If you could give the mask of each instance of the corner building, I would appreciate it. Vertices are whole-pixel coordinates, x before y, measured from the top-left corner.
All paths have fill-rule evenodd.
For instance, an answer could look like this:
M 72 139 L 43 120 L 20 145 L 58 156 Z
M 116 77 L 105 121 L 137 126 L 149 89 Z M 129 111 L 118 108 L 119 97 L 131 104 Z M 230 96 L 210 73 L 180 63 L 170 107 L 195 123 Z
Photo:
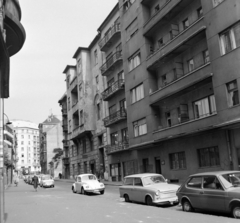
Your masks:
M 127 113 L 127 123 L 129 143 L 129 147 L 109 154 L 109 162 L 110 166 L 117 164 L 121 169 L 122 176 L 138 172 L 154 172 L 161 173 L 172 182 L 183 182 L 188 175 L 193 173 L 220 170 L 239 169 L 240 156 L 239 125 L 240 117 L 239 90 L 239 84 L 240 27 L 239 12 L 240 2 L 236 0 L 136 0 L 127 1 L 119 0 L 119 20 L 121 32 L 123 69 L 125 76 L 124 84 Z M 120 101 L 124 94 L 118 93 L 113 98 L 109 99 L 109 108 Z M 109 126 L 110 130 L 111 146 L 114 140 L 112 135 L 115 127 Z M 115 45 L 108 50 L 102 50 L 108 53 L 112 52 Z M 116 74 L 112 71 L 110 75 L 115 76 L 119 70 L 115 69 Z

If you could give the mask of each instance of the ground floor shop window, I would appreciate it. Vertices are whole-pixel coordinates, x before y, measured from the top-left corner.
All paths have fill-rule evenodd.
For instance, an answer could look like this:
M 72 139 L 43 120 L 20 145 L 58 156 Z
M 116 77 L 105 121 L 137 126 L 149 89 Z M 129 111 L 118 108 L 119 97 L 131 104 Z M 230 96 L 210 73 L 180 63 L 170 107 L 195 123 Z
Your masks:
M 119 163 L 115 163 L 117 164 L 110 164 L 110 172 L 112 179 L 112 181 L 121 181 L 121 164 Z
M 186 169 L 186 161 L 185 152 L 177 152 L 179 153 L 175 153 L 169 154 L 170 162 L 170 167 L 172 170 L 185 169 Z
M 198 153 L 199 167 L 207 167 L 216 166 L 220 165 L 219 152 L 219 150 L 217 146 L 215 147 L 211 147 L 200 149 L 197 150 Z
M 133 174 L 139 173 L 138 172 L 138 164 L 137 160 L 130 160 L 132 161 L 127 161 L 123 163 L 123 175 L 126 176 Z

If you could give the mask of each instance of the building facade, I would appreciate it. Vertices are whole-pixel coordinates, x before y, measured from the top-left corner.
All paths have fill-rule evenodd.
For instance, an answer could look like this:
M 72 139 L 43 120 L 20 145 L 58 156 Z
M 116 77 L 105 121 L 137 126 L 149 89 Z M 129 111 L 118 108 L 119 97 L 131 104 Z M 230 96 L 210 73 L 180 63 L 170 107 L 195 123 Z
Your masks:
M 236 0 L 130 0 L 120 0 L 98 29 L 99 35 L 98 43 L 102 58 L 99 67 L 101 75 L 107 80 L 101 95 L 106 107 L 106 112 L 102 122 L 106 128 L 106 143 L 105 150 L 107 154 L 108 166 L 108 180 L 113 181 L 121 181 L 124 176 L 135 173 L 152 172 L 160 173 L 173 182 L 183 182 L 189 174 L 206 171 L 239 169 L 240 159 L 239 123 L 240 119 L 239 82 L 240 25 L 239 12 L 240 2 Z M 89 55 L 89 48 L 79 48 L 73 57 L 77 59 L 77 66 L 68 66 L 65 70 L 68 88 L 67 99 L 67 108 L 73 111 L 68 117 L 68 132 L 74 146 L 79 140 L 79 149 L 81 144 L 80 136 L 87 135 L 94 136 L 94 126 L 97 121 L 91 106 L 98 104 L 93 100 L 94 90 L 84 90 L 91 100 L 81 102 L 82 94 L 81 79 L 96 79 L 93 71 L 86 76 L 87 70 L 93 69 L 93 64 L 86 59 Z M 84 108 L 92 121 L 88 123 L 81 112 Z M 93 89 L 92 81 L 89 86 Z M 74 103 L 75 98 L 80 102 Z
M 45 174 L 49 174 L 54 177 L 58 177 L 60 172 L 62 175 L 62 159 L 54 159 L 54 158 L 58 153 L 60 157 L 63 150 L 62 144 L 63 138 L 63 134 L 62 123 L 56 116 L 52 115 L 51 115 L 43 122 L 38 125 L 40 133 L 39 137 L 40 141 L 40 157 L 41 173 Z
M 16 170 L 18 170 L 26 173 L 27 174 L 32 173 L 36 173 L 41 171 L 40 162 L 39 138 L 39 132 L 38 125 L 34 123 L 28 121 L 20 120 L 12 120 L 12 124 L 15 132 L 17 142 L 15 143 L 17 144 L 16 153 L 19 156 L 15 159 L 16 161 Z

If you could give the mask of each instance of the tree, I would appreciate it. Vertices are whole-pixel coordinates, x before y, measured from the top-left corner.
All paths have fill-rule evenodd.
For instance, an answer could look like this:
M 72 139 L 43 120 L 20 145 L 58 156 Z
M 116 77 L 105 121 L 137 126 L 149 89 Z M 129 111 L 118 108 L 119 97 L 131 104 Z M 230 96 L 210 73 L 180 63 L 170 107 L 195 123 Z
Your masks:
M 63 154 L 63 150 L 60 148 L 55 148 L 53 151 L 55 154 L 52 159 L 53 163 L 55 163 L 55 169 L 58 167 L 59 163 L 62 158 Z

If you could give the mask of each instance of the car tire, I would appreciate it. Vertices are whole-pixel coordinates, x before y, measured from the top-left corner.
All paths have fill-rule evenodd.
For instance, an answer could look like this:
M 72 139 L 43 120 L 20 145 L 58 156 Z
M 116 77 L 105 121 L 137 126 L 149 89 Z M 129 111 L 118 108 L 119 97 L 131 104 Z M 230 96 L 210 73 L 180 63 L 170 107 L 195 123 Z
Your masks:
M 103 195 L 105 191 L 103 190 L 104 191 L 100 191 L 100 194 Z
M 126 194 L 124 196 L 125 202 L 130 202 L 129 196 Z
M 232 216 L 237 219 L 240 219 L 240 205 L 236 205 L 238 206 L 234 206 L 232 209 Z
M 74 186 L 72 186 L 72 192 L 75 193 L 76 193 L 76 189 L 75 191 Z
M 87 194 L 83 187 L 81 189 L 81 194 L 86 195 Z
M 145 200 L 146 205 L 151 206 L 153 205 L 153 202 L 151 197 L 149 196 L 147 196 Z
M 188 200 L 184 200 L 182 203 L 182 210 L 186 212 L 192 212 L 194 210 L 191 204 Z

